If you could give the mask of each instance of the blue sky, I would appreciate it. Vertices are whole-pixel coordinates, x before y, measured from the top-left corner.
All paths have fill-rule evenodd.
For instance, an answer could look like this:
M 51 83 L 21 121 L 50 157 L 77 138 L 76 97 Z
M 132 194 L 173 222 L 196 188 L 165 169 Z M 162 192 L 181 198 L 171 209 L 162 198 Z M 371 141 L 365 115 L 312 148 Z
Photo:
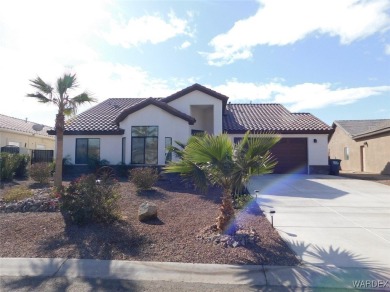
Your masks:
M 0 77 L 2 81 L 2 93 L 0 97 L 0 113 L 53 126 L 56 111 L 55 107 L 40 104 L 25 95 L 34 91 L 28 80 L 39 76 L 51 84 L 65 72 L 77 73 L 81 90 L 89 90 L 100 101 L 113 97 L 156 97 L 167 96 L 196 82 L 229 96 L 232 103 L 281 103 L 293 112 L 310 112 L 330 125 L 334 120 L 351 119 L 371 119 L 390 118 L 390 0 L 274 0 L 244 1 L 136 1 L 116 0 L 108 1 L 0 0 Z

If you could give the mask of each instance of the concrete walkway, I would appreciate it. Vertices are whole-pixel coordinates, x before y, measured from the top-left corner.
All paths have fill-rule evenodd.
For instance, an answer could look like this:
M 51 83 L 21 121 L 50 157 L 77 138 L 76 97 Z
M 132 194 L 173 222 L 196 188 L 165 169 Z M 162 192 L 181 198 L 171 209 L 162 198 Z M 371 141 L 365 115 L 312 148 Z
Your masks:
M 271 209 L 276 212 L 273 216 L 274 226 L 282 237 L 291 247 L 304 264 L 326 268 L 343 269 L 345 274 L 340 276 L 349 278 L 361 275 L 361 280 L 379 279 L 390 280 L 390 187 L 385 185 L 369 181 L 355 180 L 336 176 L 320 175 L 267 175 L 252 177 L 249 188 L 252 194 L 257 194 L 260 207 L 271 221 Z

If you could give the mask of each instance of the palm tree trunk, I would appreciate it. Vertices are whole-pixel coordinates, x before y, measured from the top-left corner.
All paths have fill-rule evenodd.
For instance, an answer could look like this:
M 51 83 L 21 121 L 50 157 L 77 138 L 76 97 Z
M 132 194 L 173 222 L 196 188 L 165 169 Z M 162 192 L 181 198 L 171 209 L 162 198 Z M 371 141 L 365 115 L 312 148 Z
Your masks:
M 56 116 L 56 161 L 55 170 L 54 185 L 57 189 L 58 188 L 62 186 L 62 171 L 63 149 L 63 143 L 64 121 L 64 114 L 60 113 L 59 112 Z
M 235 219 L 234 210 L 232 202 L 231 190 L 229 189 L 224 189 L 223 193 L 222 202 L 220 208 L 220 214 L 218 218 L 217 219 L 217 226 L 218 230 L 222 233 L 225 233 L 231 235 L 235 234 L 237 228 L 236 226 Z

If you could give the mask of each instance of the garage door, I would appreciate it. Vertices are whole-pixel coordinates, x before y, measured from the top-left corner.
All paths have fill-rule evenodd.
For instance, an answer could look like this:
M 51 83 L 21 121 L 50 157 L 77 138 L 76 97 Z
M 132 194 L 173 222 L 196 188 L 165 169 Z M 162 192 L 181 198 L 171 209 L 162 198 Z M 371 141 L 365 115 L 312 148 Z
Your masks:
M 279 143 L 274 146 L 271 151 L 276 158 L 278 162 L 274 170 L 274 173 L 282 174 L 289 173 L 302 173 L 307 174 L 308 164 L 307 138 L 282 138 Z

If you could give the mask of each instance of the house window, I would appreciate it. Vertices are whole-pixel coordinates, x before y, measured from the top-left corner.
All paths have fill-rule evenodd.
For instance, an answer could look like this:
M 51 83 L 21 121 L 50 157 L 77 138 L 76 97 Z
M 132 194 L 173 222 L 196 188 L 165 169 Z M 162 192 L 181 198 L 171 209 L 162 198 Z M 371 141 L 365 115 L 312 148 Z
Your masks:
M 94 160 L 100 160 L 100 139 L 96 138 L 77 138 L 76 141 L 76 148 L 75 163 L 78 164 L 88 164 L 89 161 L 93 159 Z
M 349 160 L 349 147 L 344 147 L 344 160 Z
M 125 157 L 126 159 L 125 155 L 126 143 L 126 137 L 123 137 L 122 140 L 122 164 L 125 164 L 126 163 L 125 159 L 126 161 Z
M 168 149 L 171 145 L 172 147 L 172 137 L 165 137 L 165 164 L 166 164 L 171 161 L 172 161 L 172 152 Z
M 131 147 L 131 164 L 158 164 L 158 126 L 133 126 L 131 136 L 132 134 Z
M 12 146 L 20 147 L 20 143 L 18 142 L 14 142 L 10 141 L 10 143 L 9 141 L 7 145 Z
M 194 135 L 192 136 L 196 135 L 200 135 L 205 133 L 205 131 L 201 130 L 193 130 L 195 129 L 191 130 L 191 135 Z

